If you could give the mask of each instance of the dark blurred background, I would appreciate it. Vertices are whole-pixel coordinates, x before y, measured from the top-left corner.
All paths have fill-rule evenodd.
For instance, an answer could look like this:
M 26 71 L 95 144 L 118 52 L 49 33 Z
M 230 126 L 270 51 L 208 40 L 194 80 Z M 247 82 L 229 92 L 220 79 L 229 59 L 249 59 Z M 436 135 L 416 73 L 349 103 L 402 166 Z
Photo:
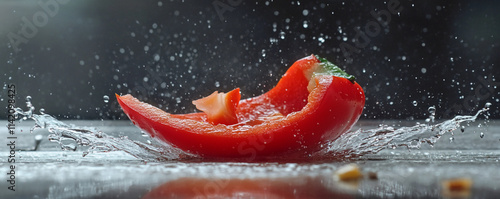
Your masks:
M 491 117 L 500 118 L 499 106 L 500 92 L 500 11 L 500 1 L 273 1 L 219 0 L 211 1 L 169 0 L 152 1 L 122 0 L 2 0 L 0 4 L 0 36 L 3 44 L 0 48 L 0 82 L 3 87 L 0 98 L 3 109 L 8 105 L 7 86 L 15 83 L 17 106 L 25 107 L 25 96 L 31 96 L 34 106 L 60 119 L 126 119 L 117 105 L 114 95 L 130 93 L 171 113 L 187 113 L 195 110 L 190 101 L 205 96 L 216 90 L 227 91 L 240 86 L 243 98 L 259 95 L 271 89 L 294 61 L 313 53 L 327 58 L 355 76 L 366 92 L 367 101 L 363 119 L 423 119 L 428 117 L 428 107 L 437 106 L 437 118 L 450 118 L 458 114 L 473 114 L 488 102 L 492 103 Z M 380 18 L 375 18 L 373 14 L 385 14 Z M 5 119 L 7 114 L 0 114 L 0 118 Z

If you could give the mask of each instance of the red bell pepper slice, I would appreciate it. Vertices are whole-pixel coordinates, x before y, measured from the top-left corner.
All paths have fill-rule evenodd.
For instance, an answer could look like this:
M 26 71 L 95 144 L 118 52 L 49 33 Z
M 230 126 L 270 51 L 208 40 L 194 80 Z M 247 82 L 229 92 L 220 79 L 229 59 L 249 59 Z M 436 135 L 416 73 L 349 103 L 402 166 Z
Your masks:
M 322 145 L 335 139 L 350 129 L 359 118 L 363 110 L 365 102 L 365 96 L 362 87 L 354 81 L 354 77 L 349 75 L 333 64 L 324 59 L 311 55 L 295 62 L 287 71 L 275 87 L 266 93 L 259 96 L 235 102 L 239 97 L 239 89 L 235 89 L 227 94 L 221 94 L 216 101 L 212 99 L 212 103 L 221 103 L 219 107 L 204 112 L 185 114 L 169 114 L 149 104 L 141 102 L 130 95 L 116 96 L 123 110 L 133 123 L 150 134 L 185 151 L 205 157 L 252 158 L 298 154 L 306 156 L 321 149 Z M 203 102 L 201 106 L 209 106 L 211 102 Z

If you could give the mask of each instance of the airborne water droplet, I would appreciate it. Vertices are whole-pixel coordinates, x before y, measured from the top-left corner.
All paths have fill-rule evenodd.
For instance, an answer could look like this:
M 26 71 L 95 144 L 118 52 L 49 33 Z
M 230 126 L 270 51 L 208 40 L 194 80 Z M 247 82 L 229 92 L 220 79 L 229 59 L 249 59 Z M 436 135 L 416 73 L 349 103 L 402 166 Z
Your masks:
M 303 28 L 308 28 L 308 24 L 307 21 L 304 21 L 303 24 Z
M 285 32 L 280 32 L 280 39 L 285 39 Z
M 103 97 L 104 102 L 107 103 L 109 102 L 109 96 L 105 95 Z
M 432 115 L 434 115 L 436 110 L 435 106 L 432 106 L 428 108 L 429 113 Z
M 480 134 L 480 138 L 484 138 L 484 133 L 482 131 Z
M 493 104 L 489 102 L 488 102 L 485 104 L 485 108 L 491 108 L 489 107 Z
M 428 111 L 430 115 L 429 118 L 428 118 L 424 121 L 429 122 L 434 122 L 435 118 L 435 114 L 436 110 L 435 106 L 432 106 L 428 108 Z
M 417 101 L 413 101 L 412 103 L 415 107 L 416 105 L 417 107 L 418 103 Z
M 302 13 L 305 17 L 306 16 L 309 14 L 309 11 L 306 9 L 304 9 Z
M 154 61 L 159 61 L 160 59 L 160 55 L 156 54 L 154 56 Z

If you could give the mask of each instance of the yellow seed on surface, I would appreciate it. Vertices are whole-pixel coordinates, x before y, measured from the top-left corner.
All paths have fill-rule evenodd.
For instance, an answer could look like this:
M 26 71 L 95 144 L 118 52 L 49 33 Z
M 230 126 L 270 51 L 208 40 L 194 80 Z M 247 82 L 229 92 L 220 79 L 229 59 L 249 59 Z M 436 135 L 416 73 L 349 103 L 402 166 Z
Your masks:
M 358 165 L 354 164 L 349 164 L 344 166 L 343 166 L 336 171 L 335 174 L 334 174 L 337 179 L 341 181 L 350 181 L 357 180 L 363 177 L 363 176 Z

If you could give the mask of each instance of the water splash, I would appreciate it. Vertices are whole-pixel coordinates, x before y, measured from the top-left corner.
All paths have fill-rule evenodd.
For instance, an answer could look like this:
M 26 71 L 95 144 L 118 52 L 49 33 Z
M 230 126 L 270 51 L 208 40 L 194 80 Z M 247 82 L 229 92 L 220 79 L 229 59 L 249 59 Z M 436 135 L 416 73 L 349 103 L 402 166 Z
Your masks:
M 184 152 L 165 143 L 155 140 L 145 143 L 130 139 L 126 136 L 116 137 L 110 136 L 94 127 L 82 127 L 64 123 L 45 113 L 37 114 L 34 113 L 35 109 L 31 102 L 31 98 L 29 95 L 26 99 L 28 110 L 24 111 L 20 108 L 15 108 L 15 112 L 16 118 L 23 120 L 32 119 L 36 124 L 30 130 L 31 134 L 38 129 L 45 129 L 49 131 L 48 140 L 59 144 L 62 150 L 68 150 L 75 151 L 78 146 L 89 148 L 82 154 L 84 157 L 91 153 L 100 152 L 123 151 L 137 158 L 147 161 L 158 161 L 180 159 L 187 159 L 195 156 L 194 155 Z
M 453 131 L 460 129 L 462 133 L 466 130 L 463 123 L 468 123 L 475 122 L 480 115 L 484 115 L 486 119 L 485 124 L 488 122 L 489 110 L 491 103 L 486 103 L 485 107 L 477 112 L 475 115 L 460 116 L 456 116 L 452 119 L 441 122 L 433 125 L 436 110 L 434 106 L 428 108 L 430 115 L 425 124 L 418 124 L 408 127 L 395 128 L 387 125 L 379 125 L 378 128 L 366 130 L 360 129 L 346 133 L 341 136 L 336 140 L 332 142 L 323 150 L 318 153 L 331 156 L 339 156 L 347 158 L 363 156 L 363 155 L 376 153 L 384 149 L 402 147 L 409 149 L 420 149 L 424 143 L 433 146 L 445 133 L 450 133 L 452 137 L 450 137 L 450 142 L 454 141 Z M 480 138 L 484 137 L 484 133 L 482 133 Z
M 475 121 L 481 114 L 487 119 L 482 125 L 487 126 L 489 115 L 488 111 L 492 103 L 486 103 L 485 107 L 479 111 L 474 115 L 460 116 L 456 116 L 452 119 L 444 121 L 440 123 L 434 123 L 436 108 L 433 106 L 428 109 L 430 115 L 424 124 L 417 123 L 415 126 L 396 128 L 382 124 L 377 128 L 365 130 L 361 129 L 345 133 L 337 139 L 327 144 L 324 149 L 314 154 L 310 158 L 319 160 L 332 159 L 345 159 L 359 157 L 368 154 L 374 154 L 384 149 L 401 147 L 405 147 L 409 149 L 420 149 L 423 143 L 432 146 L 446 133 L 451 133 L 450 142 L 453 142 L 453 131 L 460 129 L 463 133 L 465 129 L 465 125 Z M 16 118 L 22 120 L 35 120 L 35 125 L 29 130 L 32 132 L 38 129 L 47 129 L 50 133 L 48 136 L 48 140 L 59 144 L 62 150 L 70 150 L 75 151 L 78 146 L 89 148 L 81 154 L 85 156 L 91 153 L 100 152 L 123 151 L 137 158 L 148 161 L 182 160 L 199 158 L 198 156 L 188 153 L 157 140 L 143 142 L 130 139 L 126 136 L 116 137 L 110 136 L 94 127 L 82 127 L 64 123 L 47 114 L 43 111 L 39 114 L 34 114 L 35 108 L 31 102 L 31 98 L 29 95 L 26 99 L 27 112 L 19 108 L 15 108 L 16 113 Z M 484 133 L 480 133 L 480 138 L 484 137 Z

